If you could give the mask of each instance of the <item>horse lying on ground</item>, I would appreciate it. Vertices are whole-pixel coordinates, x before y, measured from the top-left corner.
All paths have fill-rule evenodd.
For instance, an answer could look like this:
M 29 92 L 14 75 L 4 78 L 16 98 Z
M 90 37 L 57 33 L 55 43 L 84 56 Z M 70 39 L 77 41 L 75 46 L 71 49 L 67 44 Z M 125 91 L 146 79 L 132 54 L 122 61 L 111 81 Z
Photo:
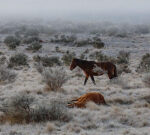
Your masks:
M 70 103 L 69 102 L 68 107 L 72 107 L 85 108 L 87 103 L 87 102 L 91 101 L 99 105 L 99 104 L 103 104 L 106 105 L 105 99 L 104 99 L 103 95 L 99 94 L 101 93 L 95 92 L 89 92 L 91 93 L 87 93 L 76 99 L 71 101 L 72 102 L 74 103 Z
M 72 70 L 78 66 L 79 67 L 84 71 L 86 77 L 85 78 L 84 85 L 86 85 L 86 83 L 89 77 L 90 76 L 93 83 L 96 84 L 94 78 L 94 76 L 99 76 L 104 74 L 107 73 L 110 80 L 111 79 L 117 77 L 117 71 L 116 67 L 113 63 L 109 62 L 102 62 L 88 61 L 79 59 L 75 59 L 75 57 L 72 61 L 71 65 L 70 66 L 70 70 Z

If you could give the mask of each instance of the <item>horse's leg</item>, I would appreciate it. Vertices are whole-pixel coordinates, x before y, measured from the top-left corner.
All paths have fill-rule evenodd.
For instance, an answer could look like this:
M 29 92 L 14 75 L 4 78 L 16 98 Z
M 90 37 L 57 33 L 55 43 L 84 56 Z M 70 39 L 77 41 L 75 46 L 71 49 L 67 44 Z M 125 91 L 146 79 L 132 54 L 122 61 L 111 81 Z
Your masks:
M 96 85 L 95 80 L 93 75 L 90 76 L 92 81 L 94 85 Z
M 85 86 L 88 79 L 89 75 L 86 75 L 84 83 Z

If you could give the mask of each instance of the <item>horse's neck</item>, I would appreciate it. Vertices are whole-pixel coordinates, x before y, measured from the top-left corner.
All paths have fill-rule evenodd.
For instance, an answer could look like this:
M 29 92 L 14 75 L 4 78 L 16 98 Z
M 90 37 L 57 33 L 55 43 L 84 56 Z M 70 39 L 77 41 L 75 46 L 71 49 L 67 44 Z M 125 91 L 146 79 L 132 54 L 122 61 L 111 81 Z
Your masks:
M 85 66 L 82 62 L 83 61 L 81 61 L 77 63 L 77 66 L 84 70 L 85 69 L 84 65 Z

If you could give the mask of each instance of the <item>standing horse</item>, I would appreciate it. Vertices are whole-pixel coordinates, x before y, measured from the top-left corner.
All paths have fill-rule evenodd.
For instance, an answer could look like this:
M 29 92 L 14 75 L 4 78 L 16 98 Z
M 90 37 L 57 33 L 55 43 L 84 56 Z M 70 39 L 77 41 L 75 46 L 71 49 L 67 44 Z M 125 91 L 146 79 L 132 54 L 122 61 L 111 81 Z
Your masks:
M 95 81 L 94 76 L 99 76 L 105 74 L 103 73 L 107 73 L 110 80 L 111 79 L 117 77 L 117 71 L 116 67 L 113 63 L 109 62 L 102 62 L 88 61 L 74 58 L 72 61 L 71 65 L 70 66 L 70 70 L 72 70 L 78 66 L 79 67 L 84 71 L 86 77 L 85 78 L 84 85 L 86 85 L 86 83 L 89 77 L 89 75 L 91 79 L 94 84 L 95 85 L 96 85 Z M 99 70 L 96 69 L 100 68 L 99 69 Z

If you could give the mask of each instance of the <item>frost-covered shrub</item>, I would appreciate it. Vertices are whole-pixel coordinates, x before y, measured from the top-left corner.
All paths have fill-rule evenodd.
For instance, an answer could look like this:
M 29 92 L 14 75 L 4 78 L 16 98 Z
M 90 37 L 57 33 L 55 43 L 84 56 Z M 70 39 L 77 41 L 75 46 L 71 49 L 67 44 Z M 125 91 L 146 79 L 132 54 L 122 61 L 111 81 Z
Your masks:
M 10 49 L 14 49 L 18 46 L 20 45 L 20 40 L 13 36 L 9 36 L 5 38 L 4 42 Z
M 99 62 L 107 62 L 105 61 L 114 62 L 115 60 L 115 59 L 106 55 L 104 55 L 101 51 L 97 51 L 89 55 L 89 58 L 93 60 L 97 60 Z
M 7 121 L 13 124 L 18 123 L 29 122 L 30 120 L 30 115 L 32 111 L 31 106 L 33 104 L 34 98 L 26 94 L 21 94 L 23 95 L 17 95 L 13 97 L 12 97 L 4 103 L 2 107 L 1 106 L 0 110 L 5 113 L 4 114 L 3 122 L 7 122 Z
M 51 39 L 51 42 L 56 43 L 62 43 L 60 44 L 65 43 L 63 44 L 73 43 L 76 39 L 77 38 L 73 35 L 55 35 L 54 38 Z
M 121 51 L 120 51 L 117 57 L 117 63 L 120 64 L 128 64 L 129 63 L 130 53 L 129 52 Z
M 39 31 L 36 29 L 28 29 L 25 33 L 26 38 L 27 37 L 32 36 L 34 37 L 39 35 Z
M 121 86 L 123 89 L 129 89 L 130 87 L 128 82 L 125 78 L 119 77 L 117 78 L 113 78 L 115 79 L 110 80 L 109 84 L 113 84 Z
M 0 118 L 1 120 L 1 122 L 9 122 L 12 124 L 18 123 L 20 124 L 24 123 L 39 122 L 53 121 L 56 120 L 63 122 L 67 122 L 72 118 L 68 110 L 63 102 L 57 101 L 51 101 L 48 105 L 47 103 L 45 104 L 44 105 L 38 102 L 31 96 L 27 94 L 21 94 L 14 96 L 5 102 L 0 109 L 4 114 L 3 117 Z
M 11 82 L 15 81 L 15 79 L 17 75 L 16 73 L 6 68 L 7 67 L 0 66 L 0 82 Z
M 44 69 L 44 68 L 42 64 L 43 63 L 38 62 L 40 63 L 36 63 L 35 66 L 35 67 L 39 73 L 42 73 Z
M 67 53 L 63 55 L 62 60 L 65 65 L 68 66 L 70 65 L 72 60 L 75 56 L 75 55 L 74 51 L 73 53 L 67 52 Z
M 93 37 L 93 39 L 92 43 L 93 47 L 100 49 L 104 47 L 104 42 L 102 42 L 100 38 L 96 37 Z
M 129 64 L 121 64 L 117 65 L 117 74 L 120 75 L 124 72 L 125 73 L 131 73 L 131 71 L 128 65 Z
M 50 90 L 55 91 L 60 90 L 60 89 L 64 83 L 68 80 L 68 78 L 66 74 L 66 73 L 63 68 L 54 68 L 56 69 L 52 68 L 48 68 L 46 69 L 42 72 L 43 80 L 47 85 L 48 86 L 48 90 Z
M 148 53 L 144 55 L 143 56 L 139 65 L 137 69 L 137 71 L 142 72 L 149 72 L 150 70 L 150 54 Z
M 79 40 L 74 43 L 77 47 L 81 47 L 86 46 L 90 44 L 89 40 L 88 39 L 86 40 Z
M 42 47 L 42 45 L 38 42 L 34 42 L 26 48 L 28 49 L 26 50 L 30 50 L 34 52 L 35 52 L 41 49 Z
M 144 84 L 148 87 L 150 87 L 150 74 L 149 74 L 145 75 L 145 76 L 143 80 Z
M 50 105 L 49 106 L 39 105 L 38 105 L 37 109 L 33 112 L 31 117 L 32 119 L 31 121 L 37 122 L 46 121 L 52 121 L 56 120 L 60 121 L 67 122 L 71 119 L 71 115 L 69 114 L 68 110 L 65 105 L 65 104 L 59 101 L 51 101 Z
M 59 66 L 61 65 L 61 60 L 60 62 L 59 57 L 54 56 L 50 57 L 46 56 L 42 57 L 37 55 L 38 56 L 34 56 L 33 58 L 36 62 L 40 62 L 42 65 L 46 67 Z
M 39 37 L 34 37 L 36 36 L 32 37 L 28 37 L 23 40 L 23 43 L 28 44 L 30 44 L 34 42 L 40 42 L 40 41 Z
M 17 53 L 19 54 L 15 54 L 14 56 L 12 56 L 9 58 L 9 62 L 8 67 L 13 67 L 17 66 L 28 65 L 27 60 L 27 55 L 26 55 L 22 53 Z
M 4 56 L 3 56 L 1 57 L 0 58 L 0 65 L 4 65 L 7 60 L 8 59 Z

